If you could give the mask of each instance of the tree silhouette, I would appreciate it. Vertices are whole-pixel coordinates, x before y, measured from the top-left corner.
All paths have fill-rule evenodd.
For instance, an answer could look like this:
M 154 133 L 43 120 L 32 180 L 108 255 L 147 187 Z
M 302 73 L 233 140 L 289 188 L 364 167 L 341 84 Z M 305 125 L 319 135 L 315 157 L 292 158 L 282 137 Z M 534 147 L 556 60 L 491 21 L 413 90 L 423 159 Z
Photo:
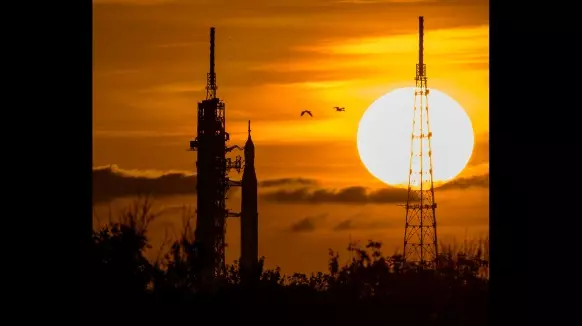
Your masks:
M 388 256 L 382 254 L 382 244 L 371 240 L 362 248 L 350 242 L 348 250 L 352 259 L 341 265 L 339 253 L 329 249 L 328 271 L 308 274 L 298 273 L 283 275 L 279 268 L 264 270 L 264 257 L 260 259 L 260 278 L 255 284 L 241 284 L 239 262 L 227 265 L 226 273 L 211 282 L 204 282 L 199 276 L 201 269 L 200 251 L 191 226 L 192 212 L 184 210 L 184 231 L 171 245 L 163 257 L 151 263 L 143 255 L 149 247 L 146 229 L 156 216 L 151 211 L 151 202 L 146 198 L 138 201 L 122 213 L 118 219 L 93 231 L 90 254 L 91 292 L 93 299 L 122 307 L 116 313 L 132 314 L 134 322 L 147 323 L 146 313 L 168 314 L 194 323 L 193 314 L 206 317 L 211 309 L 217 309 L 216 321 L 239 321 L 253 309 L 277 315 L 281 318 L 296 322 L 355 323 L 380 322 L 385 324 L 402 323 L 417 325 L 485 325 L 487 319 L 488 281 L 483 270 L 488 268 L 487 241 L 480 241 L 478 246 L 458 248 L 451 244 L 443 246 L 436 269 L 422 269 L 403 260 L 401 255 L 395 254 Z

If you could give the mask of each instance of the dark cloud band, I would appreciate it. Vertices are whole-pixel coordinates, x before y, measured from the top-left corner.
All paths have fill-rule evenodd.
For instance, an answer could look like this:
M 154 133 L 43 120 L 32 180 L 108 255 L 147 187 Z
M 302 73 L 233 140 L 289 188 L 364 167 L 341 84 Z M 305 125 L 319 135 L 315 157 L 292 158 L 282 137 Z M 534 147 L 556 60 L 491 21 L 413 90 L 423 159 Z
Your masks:
M 114 199 L 139 195 L 151 195 L 155 197 L 186 195 L 195 195 L 197 179 L 195 174 L 178 171 L 165 172 L 125 170 L 113 165 L 103 167 L 97 167 L 93 169 L 93 202 L 97 204 L 109 201 Z M 312 179 L 296 178 L 281 178 L 260 181 L 261 188 L 273 189 L 261 194 L 262 199 L 272 202 L 294 204 L 292 203 L 317 204 L 329 203 L 354 204 L 381 204 L 405 202 L 408 190 L 397 188 L 386 188 L 374 191 L 368 191 L 365 187 L 355 186 L 334 190 L 317 187 L 318 182 Z M 439 189 L 444 190 L 475 188 L 489 188 L 489 175 L 483 175 L 467 178 L 459 178 L 444 185 Z
M 320 204 L 326 203 L 349 204 L 387 204 L 405 202 L 407 197 L 407 190 L 399 188 L 386 188 L 373 191 L 367 191 L 365 187 L 353 186 L 338 190 L 320 189 L 312 189 L 307 187 L 291 190 L 281 189 L 263 194 L 263 198 L 268 201 L 282 203 L 297 203 Z M 471 188 L 488 188 L 489 184 L 489 175 L 482 175 L 468 178 L 460 178 L 450 182 L 437 189 L 443 190 L 464 189 Z
M 118 198 L 129 197 L 139 195 L 151 195 L 155 197 L 173 196 L 180 195 L 196 195 L 197 178 L 195 174 L 179 171 L 169 171 L 165 172 L 153 171 L 142 171 L 121 169 L 117 165 L 113 164 L 108 166 L 98 167 L 93 168 L 93 202 L 97 204 L 109 201 Z M 265 188 L 285 187 L 294 185 L 305 186 L 313 186 L 317 184 L 316 180 L 301 178 L 282 178 L 278 179 L 271 179 L 260 181 L 259 186 Z M 237 188 L 231 188 L 235 192 Z

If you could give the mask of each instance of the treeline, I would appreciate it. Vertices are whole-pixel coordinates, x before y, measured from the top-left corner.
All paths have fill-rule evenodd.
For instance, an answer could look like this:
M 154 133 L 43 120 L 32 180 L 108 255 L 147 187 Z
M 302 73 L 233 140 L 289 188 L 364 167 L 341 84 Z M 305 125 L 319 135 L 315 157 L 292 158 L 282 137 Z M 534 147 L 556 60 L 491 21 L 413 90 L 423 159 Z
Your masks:
M 87 262 L 85 315 L 104 322 L 121 317 L 135 325 L 159 323 L 161 317 L 166 322 L 186 322 L 196 324 L 219 324 L 231 322 L 282 324 L 288 321 L 301 325 L 312 324 L 336 324 L 378 322 L 384 325 L 399 323 L 413 325 L 483 325 L 487 324 L 488 297 L 487 260 L 481 247 L 471 247 L 471 252 L 454 252 L 451 246 L 441 249 L 438 268 L 434 270 L 422 270 L 403 262 L 399 255 L 383 256 L 380 243 L 371 241 L 363 248 L 350 246 L 353 258 L 347 264 L 341 264 L 339 255 L 330 249 L 328 271 L 309 275 L 301 274 L 283 275 L 279 269 L 261 269 L 259 282 L 250 286 L 241 284 L 238 264 L 229 265 L 224 276 L 209 284 L 201 281 L 199 277 L 200 266 L 191 226 L 187 224 L 180 239 L 175 240 L 161 257 L 152 263 L 145 258 L 144 251 L 150 247 L 147 236 L 147 227 L 155 217 L 151 212 L 151 204 L 146 200 L 123 212 L 116 221 L 93 230 Z

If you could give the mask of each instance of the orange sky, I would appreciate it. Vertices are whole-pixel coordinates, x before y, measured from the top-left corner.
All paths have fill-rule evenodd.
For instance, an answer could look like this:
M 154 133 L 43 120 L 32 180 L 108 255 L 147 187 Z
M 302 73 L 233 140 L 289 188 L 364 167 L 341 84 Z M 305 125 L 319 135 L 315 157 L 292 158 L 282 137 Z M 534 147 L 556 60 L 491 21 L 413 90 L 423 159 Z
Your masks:
M 247 120 L 251 118 L 257 154 L 257 174 L 260 180 L 303 177 L 316 180 L 323 187 L 334 189 L 355 186 L 377 188 L 383 186 L 369 174 L 359 160 L 355 140 L 359 119 L 367 107 L 378 97 L 395 88 L 413 85 L 416 61 L 418 16 L 425 15 L 425 55 L 429 84 L 453 97 L 464 107 L 472 121 L 476 136 L 476 146 L 472 160 L 461 178 L 488 173 L 488 60 L 488 1 L 478 0 L 358 0 L 244 0 L 94 0 L 93 141 L 94 167 L 115 164 L 127 170 L 194 171 L 195 154 L 185 150 L 196 129 L 196 103 L 204 98 L 205 75 L 208 69 L 208 35 L 210 26 L 216 27 L 216 65 L 219 97 L 226 102 L 227 128 L 233 144 L 244 144 Z M 404 212 L 394 205 L 380 204 L 353 205 L 348 209 L 337 204 L 325 203 L 313 205 L 268 202 L 260 206 L 262 231 L 261 249 L 270 261 L 290 269 L 324 268 L 328 246 L 343 248 L 348 236 L 343 232 L 333 231 L 333 225 L 354 216 L 374 225 L 376 219 L 389 221 L 389 226 L 355 230 L 362 239 L 373 238 L 397 245 L 403 233 Z M 474 189 L 453 189 L 437 193 L 440 210 L 437 217 L 444 225 L 440 232 L 463 236 L 466 228 L 473 232 L 487 231 L 488 188 L 478 187 Z M 308 217 L 319 221 L 310 232 L 290 232 L 288 226 Z M 195 204 L 195 195 L 159 198 L 160 205 Z M 299 253 L 273 242 L 275 238 L 284 239 L 294 246 L 313 253 L 311 259 L 299 260 Z M 322 111 L 308 125 L 297 113 L 305 108 Z M 236 257 L 236 221 L 229 230 L 231 257 Z M 176 223 L 177 217 L 169 214 L 154 233 L 161 234 L 164 223 Z M 348 109 L 341 117 L 326 108 L 344 106 Z M 456 200 L 466 192 L 467 198 Z

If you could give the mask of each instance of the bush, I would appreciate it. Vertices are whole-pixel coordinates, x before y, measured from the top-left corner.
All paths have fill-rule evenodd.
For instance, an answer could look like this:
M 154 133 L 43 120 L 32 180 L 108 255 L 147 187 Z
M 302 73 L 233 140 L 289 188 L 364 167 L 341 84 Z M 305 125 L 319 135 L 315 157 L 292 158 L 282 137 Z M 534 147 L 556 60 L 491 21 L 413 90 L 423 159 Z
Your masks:
M 153 320 L 144 314 L 169 314 L 176 318 L 192 321 L 194 311 L 198 311 L 200 316 L 206 316 L 212 311 L 217 311 L 216 318 L 227 319 L 231 317 L 240 322 L 249 311 L 249 306 L 284 319 L 294 320 L 303 324 L 307 321 L 340 322 L 359 322 L 406 323 L 414 325 L 486 325 L 488 291 L 486 241 L 480 241 L 481 246 L 465 247 L 462 252 L 450 244 L 442 246 L 437 269 L 422 269 L 406 262 L 398 255 L 384 256 L 381 251 L 381 243 L 372 241 L 362 248 L 349 244 L 353 258 L 345 265 L 339 263 L 339 254 L 329 249 L 329 271 L 307 274 L 282 275 L 279 269 L 263 269 L 264 258 L 260 259 L 260 278 L 251 286 L 241 284 L 238 262 L 227 266 L 225 273 L 210 284 L 200 279 L 200 263 L 198 245 L 193 237 L 194 233 L 187 217 L 181 238 L 175 241 L 163 257 L 151 264 L 143 255 L 149 247 L 146 233 L 149 223 L 156 218 L 147 199 L 123 212 L 120 219 L 94 231 L 91 246 L 91 296 L 95 304 L 106 302 L 122 308 L 115 313 L 142 319 L 143 324 Z

